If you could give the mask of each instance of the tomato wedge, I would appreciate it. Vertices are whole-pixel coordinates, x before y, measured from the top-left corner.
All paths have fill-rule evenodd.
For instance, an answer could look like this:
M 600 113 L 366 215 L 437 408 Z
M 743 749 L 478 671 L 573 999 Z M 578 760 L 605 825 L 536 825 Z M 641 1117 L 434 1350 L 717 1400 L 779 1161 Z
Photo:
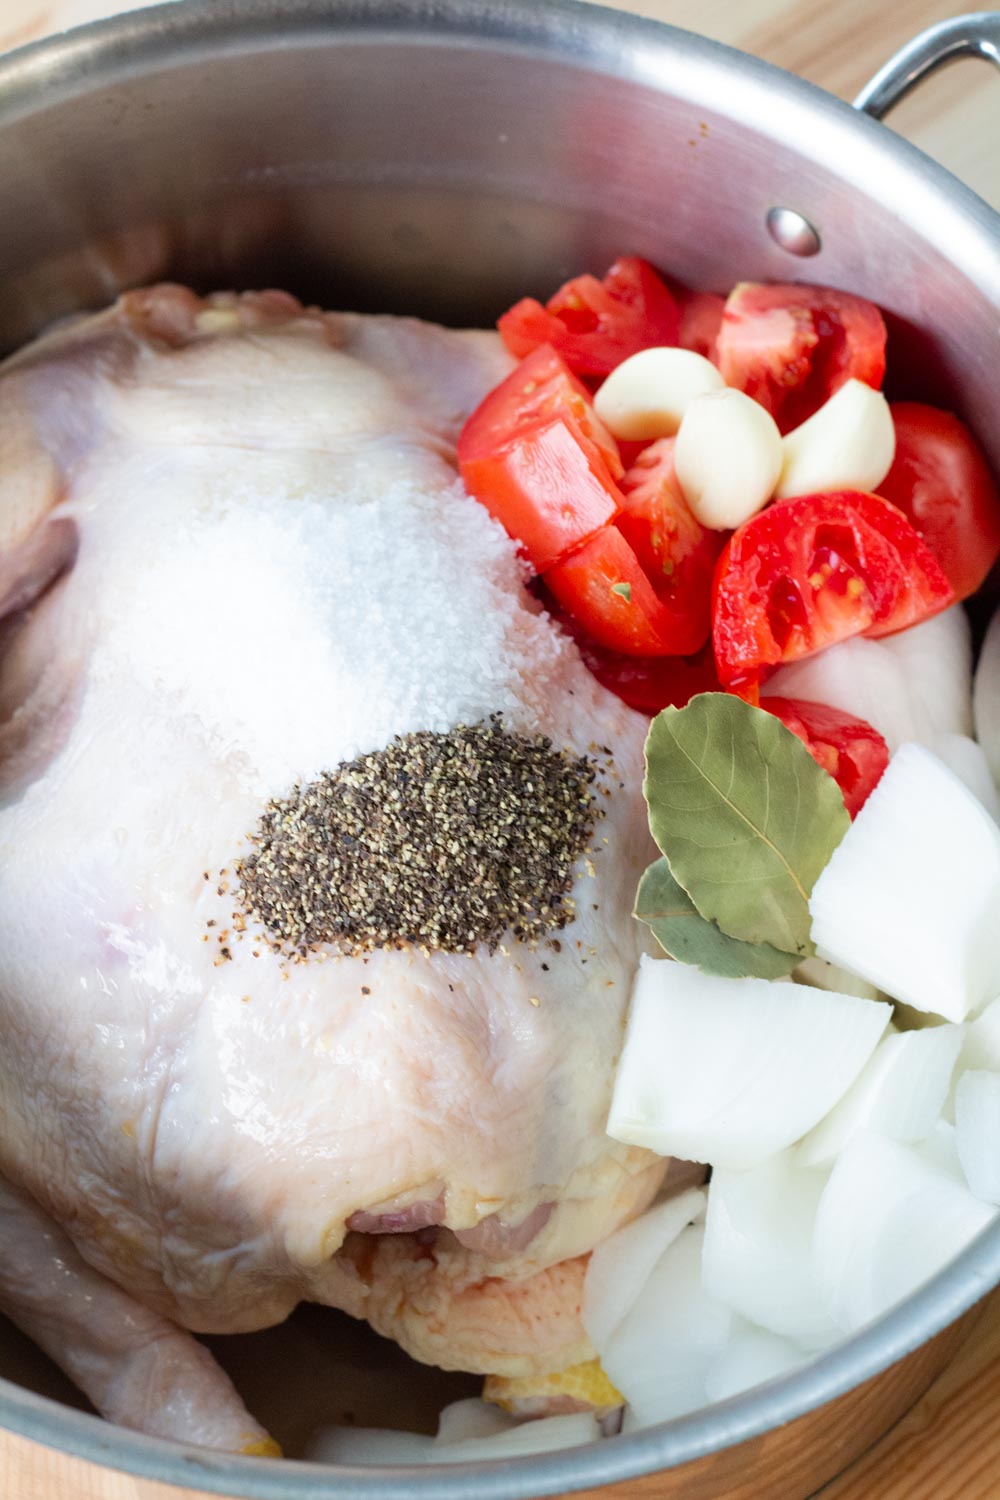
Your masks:
M 727 685 L 758 678 L 771 666 L 809 655 L 833 643 L 857 634 L 883 636 L 913 625 L 946 607 L 955 599 L 951 586 L 932 552 L 899 510 L 878 496 L 853 491 L 799 497 L 773 504 L 735 531 L 720 558 L 715 577 L 713 608 L 713 637 L 720 680 Z
M 725 383 L 746 392 L 769 411 L 785 433 L 811 416 L 850 377 L 879 388 L 885 373 L 886 328 L 880 310 L 865 299 L 827 288 L 793 284 L 767 285 L 743 282 L 734 289 L 727 301 L 717 341 L 717 362 Z
M 616 260 L 602 280 L 587 274 L 576 277 L 560 288 L 545 306 L 532 298 L 522 299 L 499 318 L 497 326 L 509 350 L 521 358 L 544 343 L 553 346 L 577 375 L 606 376 L 624 359 L 646 347 L 677 344 L 678 310 L 672 294 L 652 266 L 635 256 Z
M 680 317 L 678 340 L 680 347 L 695 352 L 712 361 L 717 362 L 717 342 L 726 305 L 725 299 L 717 294 L 693 291 L 679 290 L 677 295 Z
M 664 438 L 651 444 L 642 451 L 621 481 L 624 502 L 616 524 L 632 548 L 659 597 L 688 622 L 683 655 L 698 651 L 708 638 L 711 626 L 711 587 L 716 561 L 725 543 L 726 533 L 702 528 L 687 503 L 677 481 L 674 464 L 675 438 Z
M 616 482 L 623 470 L 615 441 L 594 411 L 589 393 L 551 347 L 534 350 L 471 414 L 458 440 L 458 465 L 467 490 L 522 544 L 536 573 L 545 570 L 614 518 L 622 501 Z
M 557 600 L 594 642 L 611 650 L 633 656 L 685 655 L 690 649 L 691 627 L 687 617 L 659 598 L 630 546 L 616 526 L 606 526 L 543 575 L 545 583 Z
M 984 455 L 967 427 L 951 413 L 917 403 L 895 403 L 891 408 L 896 434 L 896 450 L 892 467 L 878 492 L 904 512 L 934 552 L 953 586 L 957 599 L 965 599 L 980 587 L 1000 553 L 1000 496 Z
M 488 394 L 467 420 L 459 439 L 459 457 L 471 460 L 494 452 L 509 440 L 513 432 L 555 416 L 575 421 L 584 437 L 596 444 L 615 481 L 621 477 L 623 469 L 616 441 L 594 409 L 592 396 L 585 385 L 573 374 L 559 354 L 549 346 L 542 346 L 523 359 L 514 371 Z
M 680 708 L 700 693 L 721 690 L 710 648 L 691 656 L 638 657 L 614 653 L 581 640 L 578 644 L 585 664 L 599 682 L 633 709 L 652 717 L 668 706 Z
M 760 701 L 760 706 L 776 716 L 803 741 L 817 763 L 833 777 L 842 792 L 847 810 L 853 819 L 881 777 L 889 762 L 888 747 L 883 737 L 868 722 L 824 705 L 805 701 L 765 696 Z
M 720 690 L 711 643 L 693 656 L 646 656 L 626 655 L 598 645 L 589 638 L 576 619 L 558 603 L 540 579 L 532 586 L 551 617 L 575 641 L 585 665 L 596 679 L 630 707 L 651 717 L 667 706 L 683 707 L 693 697 L 703 692 Z

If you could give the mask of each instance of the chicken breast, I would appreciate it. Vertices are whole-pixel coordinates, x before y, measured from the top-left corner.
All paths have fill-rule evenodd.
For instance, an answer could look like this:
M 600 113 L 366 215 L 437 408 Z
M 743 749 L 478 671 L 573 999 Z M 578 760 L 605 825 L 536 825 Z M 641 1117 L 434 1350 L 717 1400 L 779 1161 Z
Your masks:
M 531 596 L 513 543 L 457 482 L 453 446 L 464 417 L 510 366 L 494 334 L 441 330 L 415 321 L 316 313 L 281 293 L 200 298 L 178 287 L 156 287 L 46 335 L 0 370 L 0 1021 L 0 1169 L 14 1191 L 0 1227 L 16 1225 L 18 1200 L 59 1228 L 81 1269 L 115 1294 L 94 1304 L 94 1319 L 121 1317 L 123 1293 L 175 1329 L 232 1333 L 266 1327 L 309 1298 L 365 1318 L 422 1360 L 474 1371 L 519 1374 L 569 1365 L 590 1353 L 578 1317 L 583 1257 L 600 1239 L 647 1204 L 664 1174 L 657 1158 L 609 1140 L 604 1127 L 640 937 L 630 911 L 639 875 L 652 856 L 641 790 L 644 721 L 600 687 Z M 448 732 L 495 716 L 512 735 L 547 735 L 555 747 L 595 758 L 601 819 L 573 873 L 573 921 L 535 946 L 508 936 L 463 954 L 409 944 L 352 954 L 283 949 L 241 905 L 239 866 L 267 804 L 404 734 Z M 213 1436 L 175 1406 L 174 1434 L 232 1447 L 231 1409 Z M 155 1430 L 146 1411 L 113 1404 L 64 1357 L 76 1376 L 116 1418 Z M 60 1347 L 86 1338 L 77 1315 Z

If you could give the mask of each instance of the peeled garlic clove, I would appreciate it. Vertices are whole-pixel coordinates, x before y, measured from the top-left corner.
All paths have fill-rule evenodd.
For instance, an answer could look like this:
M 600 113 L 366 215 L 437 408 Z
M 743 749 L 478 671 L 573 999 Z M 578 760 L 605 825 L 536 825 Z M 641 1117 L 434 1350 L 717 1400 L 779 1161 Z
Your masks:
M 699 395 L 721 389 L 724 381 L 711 361 L 696 353 L 675 347 L 657 347 L 643 350 L 622 362 L 602 384 L 594 399 L 595 410 L 617 439 L 632 441 L 646 441 L 675 434 L 690 403 Z
M 675 472 L 689 506 L 701 525 L 711 529 L 734 529 L 762 508 L 771 497 L 783 463 L 782 439 L 774 420 L 764 408 L 740 391 L 726 388 L 697 396 L 688 406 L 679 429 L 675 449 Z
M 882 393 L 855 379 L 850 379 L 811 417 L 784 437 L 782 470 L 777 484 L 776 499 L 847 489 L 874 491 L 889 471 L 895 454 L 895 431 L 889 407 Z

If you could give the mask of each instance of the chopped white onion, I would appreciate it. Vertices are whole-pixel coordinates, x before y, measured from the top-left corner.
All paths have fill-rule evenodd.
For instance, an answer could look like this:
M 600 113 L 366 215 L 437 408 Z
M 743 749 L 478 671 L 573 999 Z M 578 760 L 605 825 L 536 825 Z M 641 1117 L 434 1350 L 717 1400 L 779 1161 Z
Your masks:
M 674 347 L 655 347 L 642 350 L 623 361 L 602 383 L 594 399 L 594 409 L 616 438 L 632 441 L 647 441 L 675 434 L 689 405 L 697 396 L 723 388 L 722 376 L 711 362 L 697 353 Z
M 976 1069 L 1000 1072 L 1000 997 L 991 1003 L 977 1016 L 968 1022 L 964 1029 L 963 1045 L 958 1064 L 959 1072 Z
M 435 1444 L 446 1444 L 494 1436 L 516 1425 L 518 1420 L 495 1405 L 477 1397 L 452 1402 L 441 1410 Z
M 783 467 L 776 489 L 776 499 L 841 490 L 875 491 L 891 468 L 895 451 L 895 430 L 888 403 L 881 392 L 854 378 L 847 380 L 809 419 L 783 437 Z
M 971 1192 L 978 1198 L 1000 1206 L 1000 1074 L 978 1070 L 964 1073 L 958 1082 L 955 1101 L 956 1141 L 960 1161 Z
M 815 1165 L 831 1162 L 858 1131 L 868 1128 L 901 1142 L 916 1142 L 930 1135 L 942 1110 L 963 1039 L 963 1027 L 945 1025 L 884 1036 L 855 1082 L 829 1114 L 795 1148 L 800 1164 Z
M 699 1219 L 704 1212 L 706 1197 L 702 1190 L 689 1190 L 652 1208 L 597 1246 L 591 1254 L 586 1271 L 581 1315 L 584 1328 L 596 1350 L 602 1352 L 640 1294 L 661 1256 L 687 1226 Z
M 763 696 L 775 695 L 821 703 L 866 720 L 882 734 L 892 752 L 906 742 L 931 743 L 938 733 L 969 735 L 972 730 L 972 654 L 969 622 L 962 605 L 956 605 L 924 623 L 877 641 L 856 637 L 827 648 L 813 656 L 779 669 L 762 689 Z
M 994 780 L 1000 785 L 1000 610 L 995 615 L 986 633 L 975 676 L 974 697 L 975 733 L 989 763 Z
M 714 977 L 682 963 L 643 958 L 633 994 L 624 1047 L 617 1072 L 608 1128 L 614 1138 L 662 1153 L 739 1169 L 753 1166 L 797 1140 L 831 1109 L 863 1067 L 890 1019 L 889 1005 L 785 983 Z
M 582 1412 L 514 1423 L 508 1428 L 493 1435 L 453 1442 L 432 1442 L 432 1462 L 470 1462 L 494 1458 L 503 1458 L 558 1450 L 595 1442 L 601 1435 L 597 1422 L 590 1412 Z
M 979 800 L 995 821 L 1000 821 L 1000 796 L 995 785 L 986 756 L 981 746 L 969 736 L 941 733 L 930 737 L 927 747 L 942 760 Z
M 934 756 L 918 745 L 905 745 L 895 756 L 818 879 L 810 901 L 813 940 L 821 957 L 847 966 L 898 1000 L 956 1021 L 998 994 L 1000 983 L 1000 830 L 962 782 Z
M 794 981 L 815 988 L 872 1000 L 880 999 L 880 993 L 875 986 L 844 968 L 815 956 L 804 960 L 794 969 L 792 976 Z
M 678 432 L 674 457 L 677 480 L 692 511 L 703 526 L 715 529 L 734 529 L 762 508 L 770 499 L 781 468 L 783 454 L 779 430 L 770 414 L 750 397 L 735 389 L 726 388 L 695 397 L 687 407 Z
M 705 1404 L 705 1375 L 725 1346 L 732 1323 L 732 1311 L 709 1296 L 702 1284 L 703 1227 L 686 1228 L 659 1260 L 635 1304 L 601 1353 L 602 1368 L 628 1401 L 627 1426 L 632 1427 L 681 1416 Z
M 996 1210 L 976 1198 L 915 1150 L 868 1131 L 855 1136 L 838 1158 L 819 1205 L 814 1242 L 817 1275 L 832 1316 L 845 1331 L 855 1331 L 907 1297 L 946 1264 L 992 1221 Z
M 893 656 L 925 722 L 927 735 L 941 733 L 972 734 L 972 639 L 969 619 L 963 605 L 957 604 L 928 621 L 880 641 Z
M 344 1465 L 416 1465 L 441 1461 L 434 1452 L 434 1440 L 428 1435 L 387 1429 L 342 1427 L 329 1427 L 316 1432 L 308 1442 L 304 1456 L 311 1462 Z
M 811 1356 L 787 1339 L 740 1321 L 734 1328 L 726 1347 L 709 1369 L 706 1378 L 706 1394 L 710 1402 L 718 1402 L 775 1378 L 807 1362 Z
M 958 1151 L 956 1130 L 954 1125 L 943 1119 L 937 1122 L 933 1132 L 924 1140 L 912 1148 L 921 1159 L 963 1188 L 967 1186 Z
M 812 1241 L 817 1209 L 829 1174 L 797 1166 L 792 1152 L 783 1152 L 747 1172 L 716 1168 L 709 1189 L 704 1248 L 703 1274 L 706 1291 L 763 1329 L 785 1336 L 808 1348 L 820 1348 L 834 1341 L 838 1333 L 822 1301 L 812 1260 Z
M 479 1400 L 457 1402 L 442 1411 L 438 1437 L 393 1430 L 342 1427 L 324 1429 L 313 1436 L 304 1455 L 313 1462 L 353 1465 L 413 1465 L 470 1462 L 558 1450 L 596 1441 L 600 1436 L 599 1426 L 591 1413 L 577 1413 L 521 1422 Z

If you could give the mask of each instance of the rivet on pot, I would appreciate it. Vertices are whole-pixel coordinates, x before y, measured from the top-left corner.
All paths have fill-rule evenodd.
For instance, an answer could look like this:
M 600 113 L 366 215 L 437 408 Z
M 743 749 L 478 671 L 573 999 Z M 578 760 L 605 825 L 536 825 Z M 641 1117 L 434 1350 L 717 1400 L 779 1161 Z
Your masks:
M 807 257 L 817 254 L 821 247 L 820 235 L 804 216 L 797 211 L 784 207 L 773 207 L 767 212 L 766 221 L 768 231 L 777 245 L 791 254 L 801 257 Z

